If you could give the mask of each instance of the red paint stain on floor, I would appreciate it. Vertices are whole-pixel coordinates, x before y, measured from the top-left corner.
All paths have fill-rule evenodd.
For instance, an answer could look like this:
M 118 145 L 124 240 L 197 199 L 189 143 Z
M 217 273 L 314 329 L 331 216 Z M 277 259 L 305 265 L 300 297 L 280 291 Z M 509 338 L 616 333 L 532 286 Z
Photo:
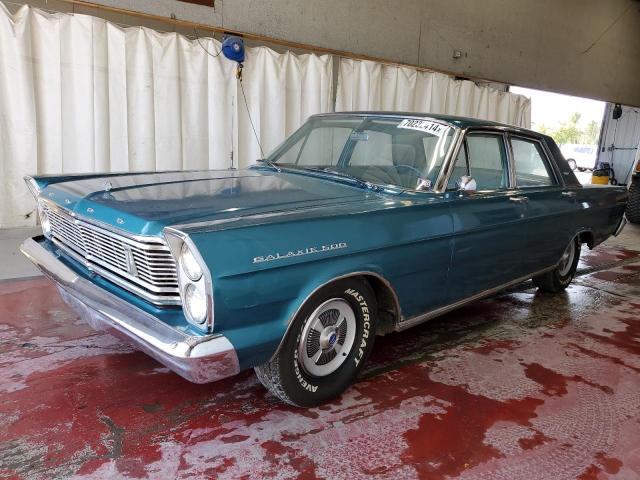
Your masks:
M 531 450 L 546 444 L 552 441 L 552 439 L 539 431 L 535 430 L 534 435 L 528 438 L 522 438 L 518 440 L 518 444 L 522 447 L 523 450 Z
M 540 384 L 543 388 L 543 394 L 551 396 L 559 396 L 566 395 L 568 382 L 580 382 L 600 390 L 607 394 L 612 394 L 613 392 L 611 388 L 585 379 L 579 375 L 569 376 L 562 375 L 537 363 L 525 365 L 525 375 L 530 379 Z
M 584 473 L 579 476 L 579 480 L 596 480 L 600 478 L 602 473 L 613 475 L 617 474 L 620 470 L 622 466 L 622 462 L 617 459 L 608 457 L 602 452 L 598 452 L 595 457 L 596 463 L 589 466 Z
M 388 478 L 489 478 L 513 480 L 535 478 L 527 468 L 536 468 L 554 479 L 584 478 L 628 474 L 633 461 L 619 444 L 640 444 L 640 401 L 636 392 L 640 379 L 640 298 L 604 295 L 592 288 L 573 286 L 568 298 L 589 304 L 589 308 L 528 292 L 506 295 L 474 304 L 436 323 L 380 339 L 375 371 L 352 387 L 341 399 L 317 409 L 303 410 L 280 404 L 267 394 L 250 372 L 211 385 L 194 385 L 181 379 L 141 353 L 109 351 L 99 346 L 101 337 L 82 324 L 62 304 L 54 289 L 44 279 L 0 284 L 0 375 L 9 379 L 26 360 L 49 357 L 73 344 L 86 346 L 67 358 L 26 371 L 21 388 L 0 391 L 0 478 L 63 479 L 79 475 L 128 478 L 368 478 L 375 475 Z M 640 273 L 634 267 L 613 281 L 628 286 L 640 285 Z M 604 258 L 589 257 L 594 264 L 632 258 L 628 252 L 605 252 Z M 553 427 L 558 422 L 572 430 L 571 435 Z M 513 311 L 530 313 L 514 317 Z
M 465 470 L 483 463 L 492 458 L 499 458 L 503 456 L 498 450 L 484 443 L 484 435 L 490 427 L 500 421 L 512 422 L 524 426 L 531 426 L 530 420 L 534 417 L 536 408 L 544 402 L 539 399 L 527 398 L 502 402 L 469 393 L 462 387 L 457 387 L 427 381 L 427 390 L 435 397 L 450 403 L 450 407 L 445 407 L 446 413 L 440 415 L 426 414 L 422 416 L 417 429 L 406 432 L 405 436 L 409 447 L 402 457 L 403 461 L 414 465 L 420 478 L 441 478 L 445 476 L 457 476 Z

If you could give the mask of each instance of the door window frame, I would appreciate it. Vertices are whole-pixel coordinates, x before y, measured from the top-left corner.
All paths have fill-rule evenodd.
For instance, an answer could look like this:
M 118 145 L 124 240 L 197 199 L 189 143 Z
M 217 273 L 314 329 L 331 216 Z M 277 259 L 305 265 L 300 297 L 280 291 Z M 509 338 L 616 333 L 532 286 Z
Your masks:
M 524 134 L 520 133 L 511 132 L 506 135 L 508 138 L 508 146 L 510 161 L 512 163 L 511 168 L 513 175 L 512 181 L 513 188 L 524 189 L 551 189 L 565 186 L 559 173 L 555 162 L 551 160 L 552 156 L 546 144 L 542 139 Z M 515 160 L 515 156 L 513 152 L 512 139 L 518 139 L 539 145 L 538 152 L 541 154 L 541 158 L 548 172 L 552 175 L 551 179 L 554 183 L 552 185 L 534 186 L 520 186 L 517 182 L 517 168 Z
M 515 188 L 515 173 L 513 165 L 511 146 L 507 131 L 489 127 L 471 127 L 464 130 L 462 137 L 459 143 L 459 147 L 455 149 L 446 173 L 444 184 L 444 190 L 447 191 L 447 187 L 456 165 L 458 157 L 461 151 L 465 151 L 468 171 L 470 174 L 470 161 L 467 140 L 468 136 L 475 134 L 486 135 L 491 135 L 501 137 L 504 158 L 503 166 L 506 170 L 506 174 L 507 186 L 505 187 L 487 190 L 480 190 L 472 193 L 490 192 L 505 192 Z

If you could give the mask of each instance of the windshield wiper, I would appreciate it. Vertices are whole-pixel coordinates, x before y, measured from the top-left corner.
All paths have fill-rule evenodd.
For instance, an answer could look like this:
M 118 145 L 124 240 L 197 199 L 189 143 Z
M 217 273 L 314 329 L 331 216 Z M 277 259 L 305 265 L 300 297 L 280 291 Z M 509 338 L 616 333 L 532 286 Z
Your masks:
M 328 168 L 324 167 L 323 168 L 317 167 L 298 167 L 310 171 L 324 173 L 344 178 L 349 179 L 357 183 L 362 187 L 372 189 L 378 188 L 375 184 L 365 181 L 355 176 L 342 172 Z
M 268 166 L 272 168 L 279 173 L 283 172 L 282 171 L 280 167 L 279 167 L 273 162 L 266 158 L 262 158 L 257 160 L 258 162 L 267 164 Z

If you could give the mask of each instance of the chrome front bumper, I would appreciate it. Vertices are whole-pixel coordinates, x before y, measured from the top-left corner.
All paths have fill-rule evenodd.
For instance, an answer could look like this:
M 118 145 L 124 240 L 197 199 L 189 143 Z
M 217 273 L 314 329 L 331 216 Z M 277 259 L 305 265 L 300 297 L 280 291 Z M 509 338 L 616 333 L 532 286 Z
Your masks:
M 121 339 L 147 354 L 187 380 L 197 383 L 206 383 L 222 379 L 237 374 L 239 370 L 239 363 L 235 349 L 228 339 L 222 335 L 191 336 L 177 330 L 155 317 L 99 287 L 76 273 L 34 239 L 27 239 L 21 246 L 21 250 L 45 275 L 56 283 L 63 298 L 81 317 L 95 329 L 105 331 Z

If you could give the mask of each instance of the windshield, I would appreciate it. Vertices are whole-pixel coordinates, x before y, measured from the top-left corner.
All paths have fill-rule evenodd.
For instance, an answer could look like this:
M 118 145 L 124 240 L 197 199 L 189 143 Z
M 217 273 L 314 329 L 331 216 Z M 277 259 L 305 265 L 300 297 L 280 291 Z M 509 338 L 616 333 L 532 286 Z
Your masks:
M 312 118 L 270 155 L 268 160 L 282 167 L 324 171 L 329 174 L 351 177 L 360 181 L 381 185 L 391 185 L 407 189 L 431 190 L 441 169 L 453 137 L 454 128 L 444 123 L 428 119 L 411 119 L 392 117 L 339 115 Z

